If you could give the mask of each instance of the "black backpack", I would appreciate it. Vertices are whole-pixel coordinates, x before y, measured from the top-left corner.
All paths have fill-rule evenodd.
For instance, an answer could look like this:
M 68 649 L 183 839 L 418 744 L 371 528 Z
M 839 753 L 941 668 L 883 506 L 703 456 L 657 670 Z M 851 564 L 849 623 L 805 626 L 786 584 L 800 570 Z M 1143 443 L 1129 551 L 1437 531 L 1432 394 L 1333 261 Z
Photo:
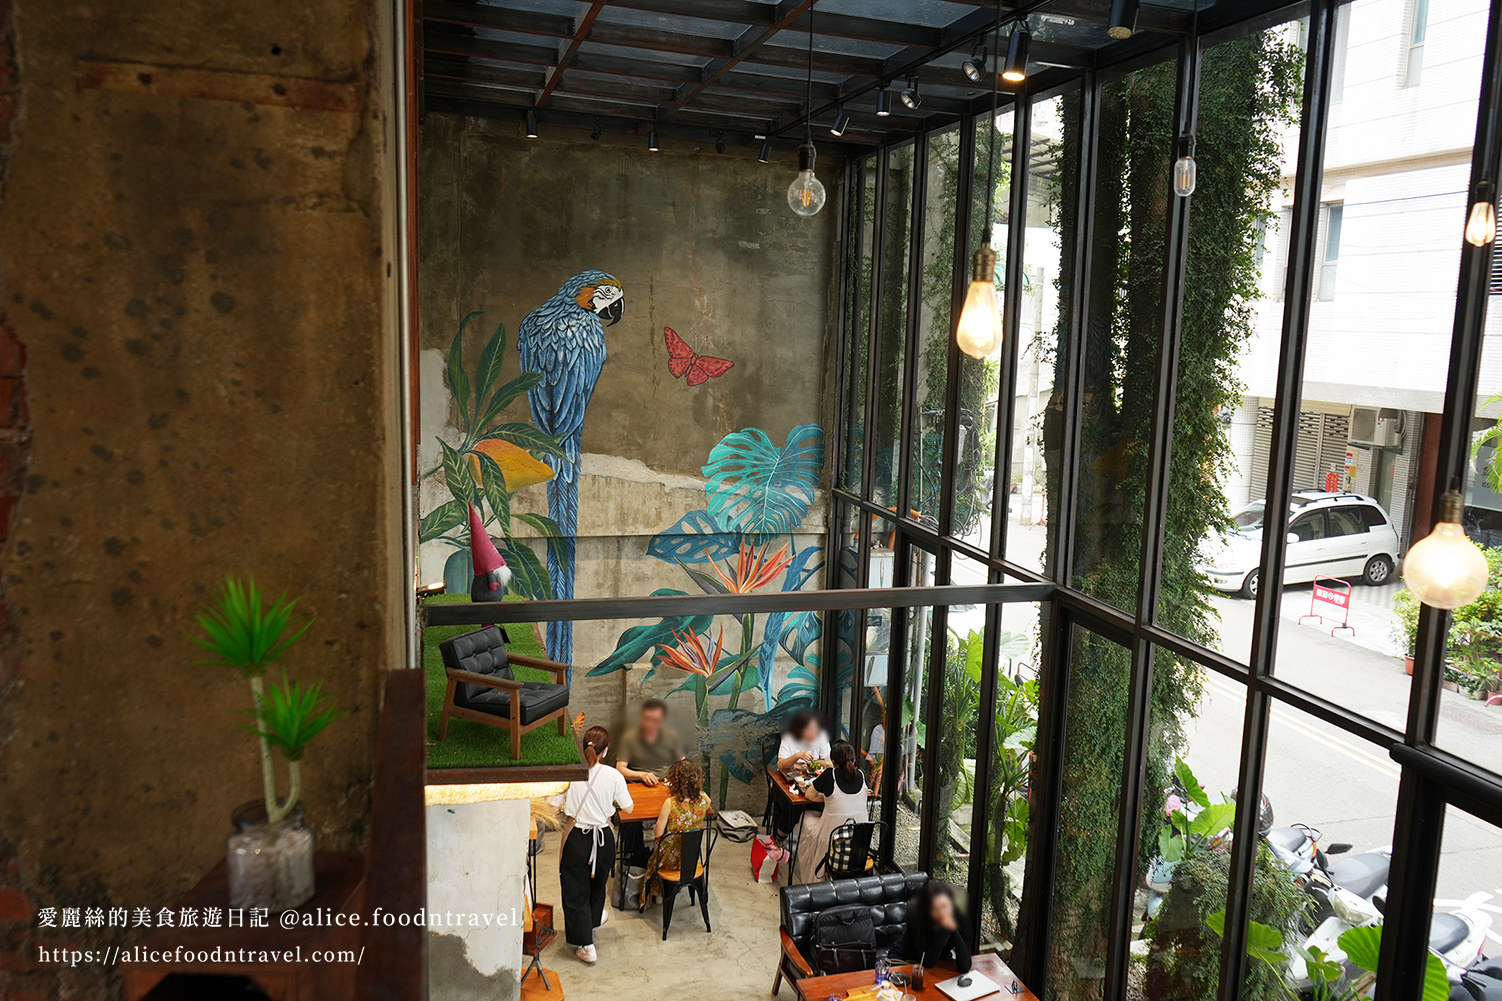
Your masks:
M 814 920 L 812 935 L 816 964 L 822 976 L 875 968 L 875 930 L 870 908 L 862 903 L 832 907 L 818 913 Z

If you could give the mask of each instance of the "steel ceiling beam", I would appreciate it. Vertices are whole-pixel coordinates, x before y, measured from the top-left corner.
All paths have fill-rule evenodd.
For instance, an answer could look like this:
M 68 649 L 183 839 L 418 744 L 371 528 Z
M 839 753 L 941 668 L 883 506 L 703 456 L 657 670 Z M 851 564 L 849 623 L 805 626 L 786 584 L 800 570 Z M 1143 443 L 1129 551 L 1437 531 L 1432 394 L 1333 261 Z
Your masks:
M 562 77 L 576 57 L 584 40 L 589 34 L 604 4 L 604 0 L 594 0 L 577 25 L 570 41 L 558 57 L 556 65 L 550 70 L 547 83 L 535 103 L 538 108 L 546 107 Z
M 778 0 L 775 6 L 775 17 L 772 24 L 750 26 L 735 39 L 734 54 L 727 58 L 713 60 L 709 65 L 703 68 L 700 82 L 681 87 L 677 98 L 659 110 L 658 118 L 664 118 L 685 107 L 694 97 L 761 48 L 765 42 L 787 27 L 811 8 L 815 0 Z

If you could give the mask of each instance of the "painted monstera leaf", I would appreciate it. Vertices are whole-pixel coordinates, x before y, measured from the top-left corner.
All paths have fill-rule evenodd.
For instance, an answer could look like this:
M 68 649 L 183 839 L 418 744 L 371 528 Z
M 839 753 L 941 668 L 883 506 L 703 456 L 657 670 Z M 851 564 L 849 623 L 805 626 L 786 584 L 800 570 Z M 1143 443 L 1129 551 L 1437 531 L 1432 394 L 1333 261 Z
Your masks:
M 612 654 L 588 672 L 590 677 L 613 673 L 652 655 L 659 645 L 674 643 L 674 632 L 703 634 L 708 630 L 713 620 L 713 616 L 672 616 L 664 618 L 655 623 L 635 626 L 623 631 Z M 685 595 L 684 591 L 668 588 L 660 588 L 652 592 L 652 596 Z
M 818 425 L 799 425 L 789 433 L 786 445 L 779 449 L 762 429 L 750 428 L 729 434 L 711 450 L 709 461 L 703 468 L 707 482 L 708 510 L 718 524 L 732 531 L 772 535 L 790 533 L 802 522 L 812 504 L 824 460 L 824 435 Z
M 648 544 L 647 554 L 665 562 L 691 564 L 733 559 L 737 555 L 740 538 L 738 534 L 724 531 L 707 510 L 698 509 L 689 512 L 668 528 L 654 536 Z

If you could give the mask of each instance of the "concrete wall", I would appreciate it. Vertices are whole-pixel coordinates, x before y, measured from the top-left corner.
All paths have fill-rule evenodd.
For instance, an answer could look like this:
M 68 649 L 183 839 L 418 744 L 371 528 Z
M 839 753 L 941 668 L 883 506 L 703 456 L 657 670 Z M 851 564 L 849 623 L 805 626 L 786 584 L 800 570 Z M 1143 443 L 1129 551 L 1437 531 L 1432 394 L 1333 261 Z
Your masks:
M 523 959 L 521 950 L 528 837 L 532 821 L 529 800 L 518 799 L 450 806 L 427 807 L 429 946 L 429 987 L 431 1001 L 514 1001 L 519 995 Z
M 480 310 L 466 331 L 463 366 L 472 372 L 483 344 L 499 324 L 508 332 L 503 382 L 520 373 L 516 345 L 520 321 L 555 295 L 566 278 L 587 269 L 602 269 L 622 283 L 625 304 L 621 321 L 604 329 L 608 355 L 586 413 L 580 464 L 575 597 L 642 595 L 662 587 L 699 592 L 681 566 L 648 554 L 649 540 L 706 503 L 705 464 L 717 442 L 744 428 L 760 428 L 780 448 L 796 426 L 831 424 L 840 163 L 819 161 L 831 193 L 828 209 L 813 219 L 799 219 L 786 208 L 787 164 L 760 165 L 749 152 L 666 146 L 659 154 L 620 139 L 589 142 L 583 133 L 526 141 L 511 124 L 430 114 L 422 129 L 420 183 L 421 420 L 420 468 L 435 472 L 423 480 L 419 503 L 424 515 L 453 498 L 441 470 L 439 439 L 460 447 L 463 422 L 449 391 L 449 349 L 463 317 Z M 572 706 L 613 730 L 625 723 L 628 703 L 681 685 L 684 673 L 663 669 L 645 685 L 646 659 L 634 670 L 591 678 L 576 670 Z M 664 328 L 671 327 L 698 353 L 731 360 L 734 367 L 696 387 L 670 374 Z M 622 631 L 638 622 L 575 623 L 573 663 L 587 669 L 611 654 Z M 806 519 L 781 537 L 795 551 L 823 544 L 827 471 L 820 473 Z M 549 510 L 545 484 L 523 488 L 511 501 L 512 528 L 520 535 L 535 534 L 515 516 Z M 431 541 L 420 549 L 419 572 L 425 580 L 440 579 L 453 548 Z M 675 716 L 688 725 L 697 708 L 690 692 L 673 698 Z M 506 420 L 534 421 L 525 396 L 506 409 Z M 770 700 L 748 688 L 738 708 L 761 712 Z M 795 665 L 779 650 L 772 696 Z M 732 800 L 755 798 L 759 810 L 759 789 L 733 782 Z M 738 649 L 740 627 L 726 619 L 727 650 Z M 449 534 L 464 545 L 468 526 L 458 525 Z M 727 698 L 711 697 L 710 709 L 726 708 Z
M 1 230 L 8 412 L 6 478 L 22 495 L 5 503 L 4 641 L 0 673 L 0 995 L 111 997 L 112 970 L 37 968 L 31 929 L 39 906 L 161 907 L 222 859 L 231 809 L 260 793 L 255 743 L 238 725 L 249 694 L 238 676 L 192 663 L 201 655 L 185 636 L 193 614 L 226 575 L 254 574 L 267 588 L 301 594 L 317 621 L 286 665 L 298 678 L 320 682 L 349 715 L 319 738 L 304 765 L 306 805 L 321 848 L 359 849 L 367 822 L 380 675 L 401 658 L 400 477 L 395 336 L 390 301 L 391 211 L 384 199 L 387 121 L 379 100 L 380 8 L 369 0 L 270 0 L 266 3 L 14 0 L 14 55 L 0 106 L 18 114 Z M 88 929 L 44 940 L 121 944 L 127 935 Z

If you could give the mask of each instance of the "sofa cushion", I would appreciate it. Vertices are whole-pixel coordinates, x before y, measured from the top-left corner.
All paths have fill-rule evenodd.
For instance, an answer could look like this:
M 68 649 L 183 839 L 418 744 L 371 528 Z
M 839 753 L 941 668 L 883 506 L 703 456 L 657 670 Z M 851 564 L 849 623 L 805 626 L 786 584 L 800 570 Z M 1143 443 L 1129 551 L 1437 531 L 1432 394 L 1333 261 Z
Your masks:
M 514 675 L 509 665 L 503 633 L 499 627 L 493 625 L 443 641 L 439 647 L 445 667 L 514 681 Z M 506 695 L 473 683 L 462 682 L 456 687 L 455 704 L 463 707 L 480 709 L 474 702 L 486 698 L 485 693 L 498 694 L 509 704 Z
M 930 877 L 924 872 L 874 875 L 782 887 L 780 891 L 782 925 L 807 959 L 812 957 L 811 939 L 814 915 L 826 908 L 857 903 L 870 907 L 878 952 L 883 952 L 901 938 L 905 928 L 908 902 Z
M 526 726 L 568 705 L 569 693 L 567 686 L 540 682 L 524 682 L 520 693 L 521 711 L 521 724 Z M 456 704 L 469 709 L 494 715 L 507 719 L 511 718 L 511 693 L 506 691 L 480 688 L 480 695 L 461 703 L 456 692 Z M 463 686 L 477 688 L 481 686 Z

